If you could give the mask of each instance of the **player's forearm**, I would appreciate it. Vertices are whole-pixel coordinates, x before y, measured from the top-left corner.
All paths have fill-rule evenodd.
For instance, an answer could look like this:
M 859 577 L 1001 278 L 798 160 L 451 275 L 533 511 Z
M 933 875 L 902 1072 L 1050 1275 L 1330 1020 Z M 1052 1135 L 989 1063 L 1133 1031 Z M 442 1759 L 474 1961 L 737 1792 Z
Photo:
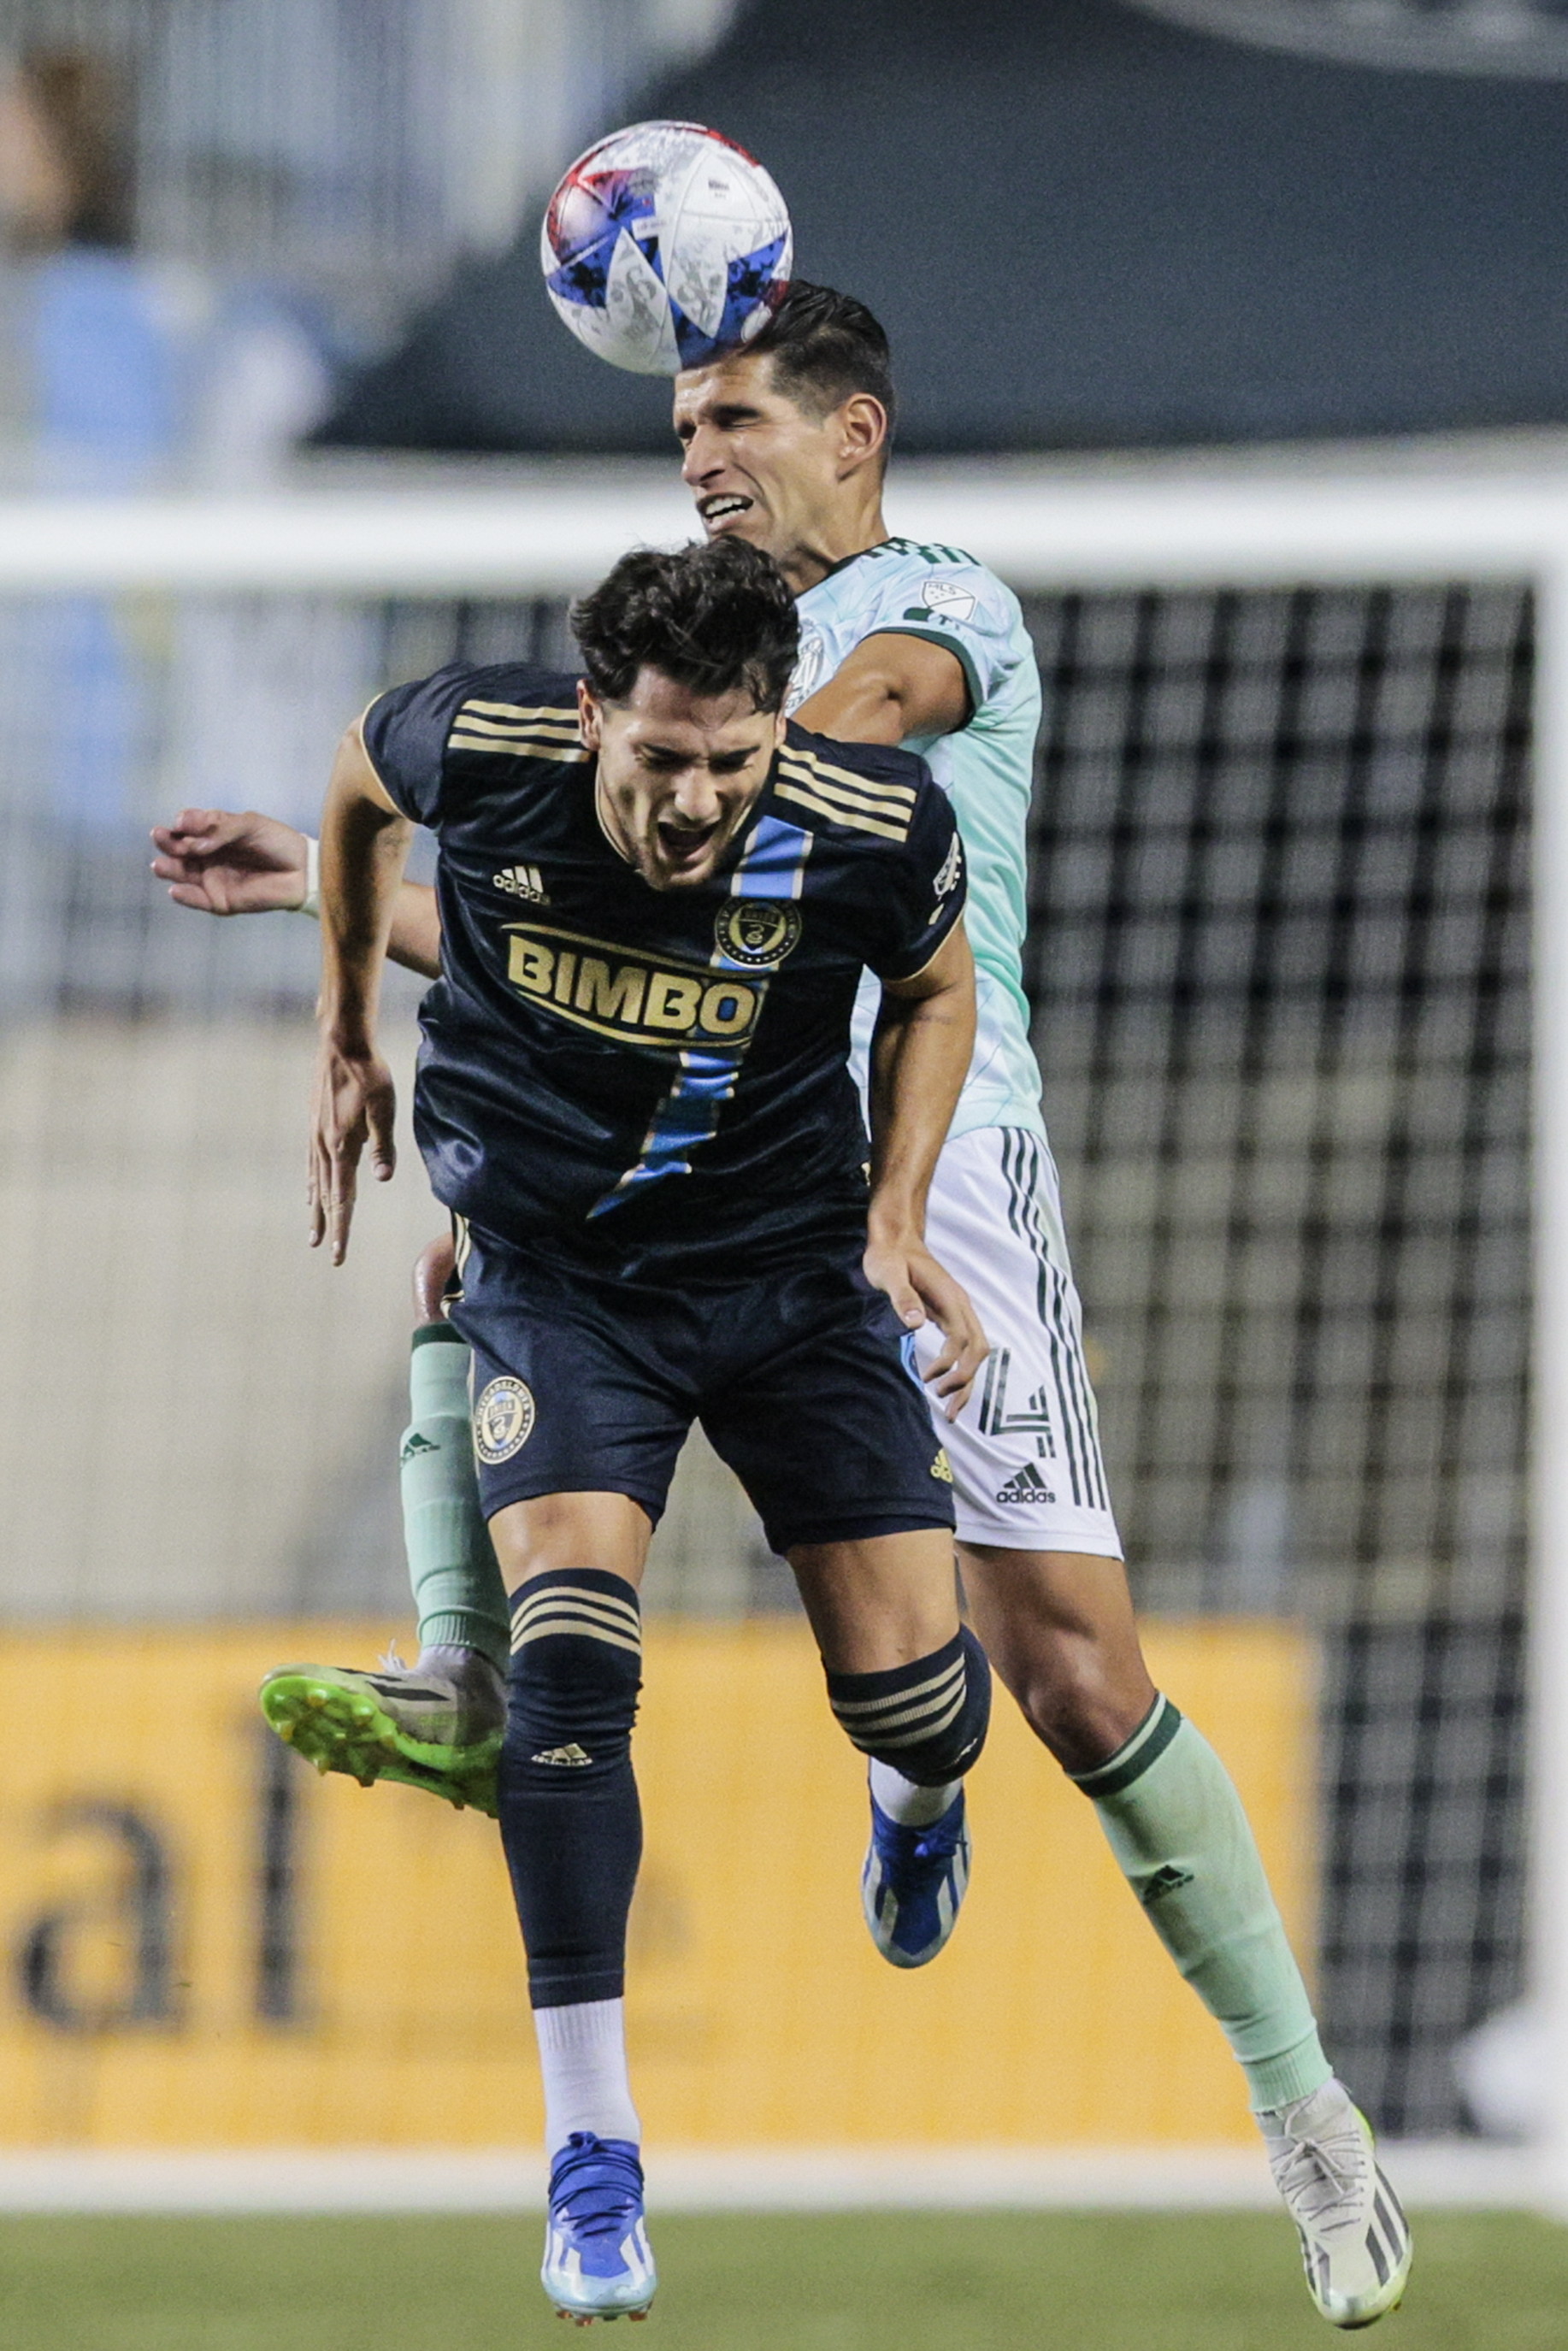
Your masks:
M 389 959 L 428 978 L 439 977 L 441 969 L 441 930 L 435 893 L 432 887 L 402 880 L 394 901 L 387 949 Z
M 911 730 L 894 681 L 881 671 L 841 671 L 795 713 L 800 726 L 840 741 L 897 746 Z
M 323 813 L 321 848 L 322 983 L 318 1012 L 322 1029 L 348 1050 L 369 1051 L 373 1041 L 381 979 L 413 827 L 387 805 L 377 786 L 367 789 L 362 749 L 356 759 L 347 742 L 334 772 Z
M 877 633 L 856 647 L 824 684 L 795 714 L 800 725 L 841 741 L 896 745 L 909 738 L 945 734 L 967 725 L 970 715 L 968 681 L 955 651 L 924 638 L 889 632 Z
M 913 999 L 885 993 L 873 1040 L 870 1073 L 872 1172 L 868 1228 L 873 1238 L 923 1234 L 926 1195 L 972 1058 L 975 1032 L 975 997 L 972 962 L 966 946 L 951 977 L 933 992 Z

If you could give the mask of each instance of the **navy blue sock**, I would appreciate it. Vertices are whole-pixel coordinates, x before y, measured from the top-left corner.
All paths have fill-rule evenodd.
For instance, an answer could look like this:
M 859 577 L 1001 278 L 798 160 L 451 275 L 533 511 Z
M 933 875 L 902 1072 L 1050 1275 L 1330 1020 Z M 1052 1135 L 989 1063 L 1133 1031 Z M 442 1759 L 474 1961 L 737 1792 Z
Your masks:
M 536 2008 L 620 1998 L 623 1991 L 626 1925 L 641 1855 L 643 1825 L 629 1748 L 641 1678 L 640 1609 L 635 1591 L 624 1579 L 600 1570 L 547 1571 L 513 1594 L 507 1725 L 498 1768 L 499 1823 L 528 1957 L 531 2002 Z

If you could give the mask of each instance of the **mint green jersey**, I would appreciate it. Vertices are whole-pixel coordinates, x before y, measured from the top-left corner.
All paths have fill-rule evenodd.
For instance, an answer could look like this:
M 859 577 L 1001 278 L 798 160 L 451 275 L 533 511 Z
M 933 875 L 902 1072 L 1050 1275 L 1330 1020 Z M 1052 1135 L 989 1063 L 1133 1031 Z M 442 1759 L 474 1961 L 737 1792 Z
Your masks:
M 950 1132 L 955 1136 L 993 1125 L 1023 1126 L 1042 1134 L 1040 1075 L 1029 1039 L 1029 1008 L 1021 986 L 1020 959 L 1027 922 L 1027 822 L 1041 699 L 1036 659 L 1017 598 L 995 576 L 962 550 L 893 538 L 842 562 L 798 600 L 802 644 L 787 705 L 792 712 L 831 678 L 849 653 L 868 637 L 887 632 L 921 637 L 949 648 L 967 679 L 972 715 L 967 726 L 953 734 L 908 737 L 903 747 L 921 754 L 952 802 L 966 848 L 968 879 L 966 925 L 977 967 L 977 1031 L 974 1057 Z M 868 974 L 857 1001 L 852 1066 L 862 1084 L 881 990 Z

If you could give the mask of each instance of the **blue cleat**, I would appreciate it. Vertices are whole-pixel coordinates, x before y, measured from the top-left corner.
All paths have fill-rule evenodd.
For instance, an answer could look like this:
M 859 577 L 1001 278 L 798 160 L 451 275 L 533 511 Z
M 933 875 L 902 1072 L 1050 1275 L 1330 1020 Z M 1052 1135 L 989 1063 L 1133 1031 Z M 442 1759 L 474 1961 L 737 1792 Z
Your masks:
M 872 1798 L 872 1834 L 862 1877 L 862 1907 L 872 1937 L 881 1953 L 892 1965 L 908 1970 L 924 1966 L 937 1955 L 952 1933 L 968 1881 L 970 1851 L 963 1790 L 937 1822 L 923 1827 L 899 1825 Z
M 622 2140 L 602 2140 L 590 2132 L 574 2132 L 553 2163 L 549 2185 L 549 2213 L 541 2282 L 559 2314 L 585 2325 L 596 2318 L 644 2317 L 656 2288 L 656 2273 L 643 2220 L 643 2177 L 636 2146 Z

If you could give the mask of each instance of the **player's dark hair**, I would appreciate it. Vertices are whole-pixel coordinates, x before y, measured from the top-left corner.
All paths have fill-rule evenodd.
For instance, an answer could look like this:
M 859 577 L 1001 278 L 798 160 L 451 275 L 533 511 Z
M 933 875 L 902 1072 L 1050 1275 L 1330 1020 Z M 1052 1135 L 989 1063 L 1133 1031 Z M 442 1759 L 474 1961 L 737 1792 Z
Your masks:
M 625 702 L 643 667 L 652 667 L 703 696 L 719 696 L 745 685 L 760 711 L 779 709 L 798 657 L 799 625 L 793 596 L 773 559 L 741 539 L 723 536 L 671 552 L 640 549 L 622 558 L 596 589 L 573 605 L 570 615 L 589 686 L 601 701 Z
M 773 379 L 780 392 L 823 417 L 857 392 L 875 396 L 887 413 L 889 443 L 897 414 L 888 337 L 868 307 L 854 298 L 804 280 L 794 279 L 778 310 L 744 350 L 744 355 L 767 354 L 773 360 Z

